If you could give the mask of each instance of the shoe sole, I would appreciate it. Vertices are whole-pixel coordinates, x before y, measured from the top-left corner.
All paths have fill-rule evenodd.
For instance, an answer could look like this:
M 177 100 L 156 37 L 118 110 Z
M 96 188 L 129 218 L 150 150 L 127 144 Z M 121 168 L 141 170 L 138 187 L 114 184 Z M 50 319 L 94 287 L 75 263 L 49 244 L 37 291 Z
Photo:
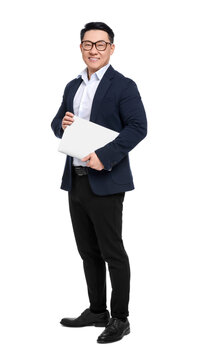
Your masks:
M 124 336 L 125 335 L 126 335 L 130 334 L 130 328 L 131 327 L 127 328 L 124 332 L 121 337 L 118 338 L 105 341 L 106 340 L 97 340 L 97 342 L 101 344 L 105 344 L 115 342 L 121 340 Z
M 71 324 L 73 325 L 61 323 L 60 324 L 65 327 L 77 328 L 90 326 L 101 327 L 107 327 L 105 326 L 109 323 L 108 322 L 106 323 L 95 323 L 84 325 L 75 325 Z
M 105 326 L 109 323 L 108 322 L 106 323 L 97 323 L 93 324 L 93 326 L 98 327 L 107 327 Z

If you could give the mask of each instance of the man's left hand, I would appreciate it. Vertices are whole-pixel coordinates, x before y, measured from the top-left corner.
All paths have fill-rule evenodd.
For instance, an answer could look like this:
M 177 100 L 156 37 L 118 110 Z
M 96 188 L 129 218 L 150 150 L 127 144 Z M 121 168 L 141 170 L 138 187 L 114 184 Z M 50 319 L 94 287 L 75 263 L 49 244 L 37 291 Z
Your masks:
M 102 163 L 99 159 L 95 152 L 94 152 L 92 153 L 91 153 L 85 157 L 80 160 L 84 162 L 88 161 L 87 162 L 87 164 L 86 162 L 87 167 L 91 167 L 93 169 L 100 171 L 103 169 L 104 169 L 104 165 Z

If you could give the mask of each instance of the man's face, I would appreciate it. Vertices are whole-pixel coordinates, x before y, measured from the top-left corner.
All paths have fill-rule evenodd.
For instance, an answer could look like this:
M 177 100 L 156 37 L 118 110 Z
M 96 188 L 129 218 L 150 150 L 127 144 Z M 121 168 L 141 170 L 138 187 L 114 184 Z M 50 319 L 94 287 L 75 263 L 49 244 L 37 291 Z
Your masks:
M 87 66 L 88 67 L 89 75 L 90 76 L 104 66 L 109 63 L 110 57 L 113 54 L 115 46 L 113 43 L 112 45 L 108 44 L 107 45 L 106 49 L 103 51 L 98 51 L 94 44 L 91 50 L 84 50 L 81 43 L 80 43 L 80 47 L 82 54 L 83 59 Z M 90 30 L 85 33 L 83 40 L 84 41 L 89 40 L 87 41 L 96 42 L 102 40 L 106 42 L 110 42 L 107 32 L 100 30 Z

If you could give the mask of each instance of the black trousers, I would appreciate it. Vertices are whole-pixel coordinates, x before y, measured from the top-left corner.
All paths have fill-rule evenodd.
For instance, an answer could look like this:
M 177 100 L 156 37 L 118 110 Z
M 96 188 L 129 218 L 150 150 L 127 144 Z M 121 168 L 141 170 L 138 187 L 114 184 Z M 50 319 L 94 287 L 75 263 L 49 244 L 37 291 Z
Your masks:
M 73 173 L 73 180 L 72 189 L 69 193 L 69 207 L 72 223 L 74 233 L 78 250 L 83 262 L 84 269 L 87 285 L 91 311 L 98 312 L 104 312 L 106 309 L 106 263 L 107 261 L 112 288 L 111 301 L 111 317 L 126 318 L 129 314 L 128 308 L 130 285 L 130 271 L 129 260 L 122 241 L 122 220 L 123 202 L 125 193 L 120 193 L 112 195 L 100 196 L 93 193 L 90 187 L 88 179 L 88 175 L 79 176 Z

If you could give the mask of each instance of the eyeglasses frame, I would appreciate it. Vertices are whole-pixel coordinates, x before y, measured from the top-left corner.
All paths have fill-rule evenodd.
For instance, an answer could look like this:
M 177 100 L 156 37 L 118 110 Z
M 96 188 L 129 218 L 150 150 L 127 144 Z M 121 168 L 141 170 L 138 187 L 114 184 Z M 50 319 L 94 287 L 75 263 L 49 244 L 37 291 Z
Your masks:
M 92 46 L 91 45 L 91 49 L 87 50 L 86 50 L 83 48 L 83 49 L 84 51 L 88 51 L 92 50 L 94 45 L 95 45 L 96 50 L 101 51 L 105 51 L 107 47 L 108 44 L 112 45 L 112 44 L 111 42 L 107 42 L 104 40 L 99 40 L 95 42 L 93 42 L 89 40 L 85 40 L 81 41 L 81 44 L 85 43 L 83 42 L 90 42 Z M 103 42 L 107 45 L 106 46 L 104 50 L 98 50 L 96 46 L 96 44 L 99 42 Z M 82 47 L 84 46 L 82 44 Z

